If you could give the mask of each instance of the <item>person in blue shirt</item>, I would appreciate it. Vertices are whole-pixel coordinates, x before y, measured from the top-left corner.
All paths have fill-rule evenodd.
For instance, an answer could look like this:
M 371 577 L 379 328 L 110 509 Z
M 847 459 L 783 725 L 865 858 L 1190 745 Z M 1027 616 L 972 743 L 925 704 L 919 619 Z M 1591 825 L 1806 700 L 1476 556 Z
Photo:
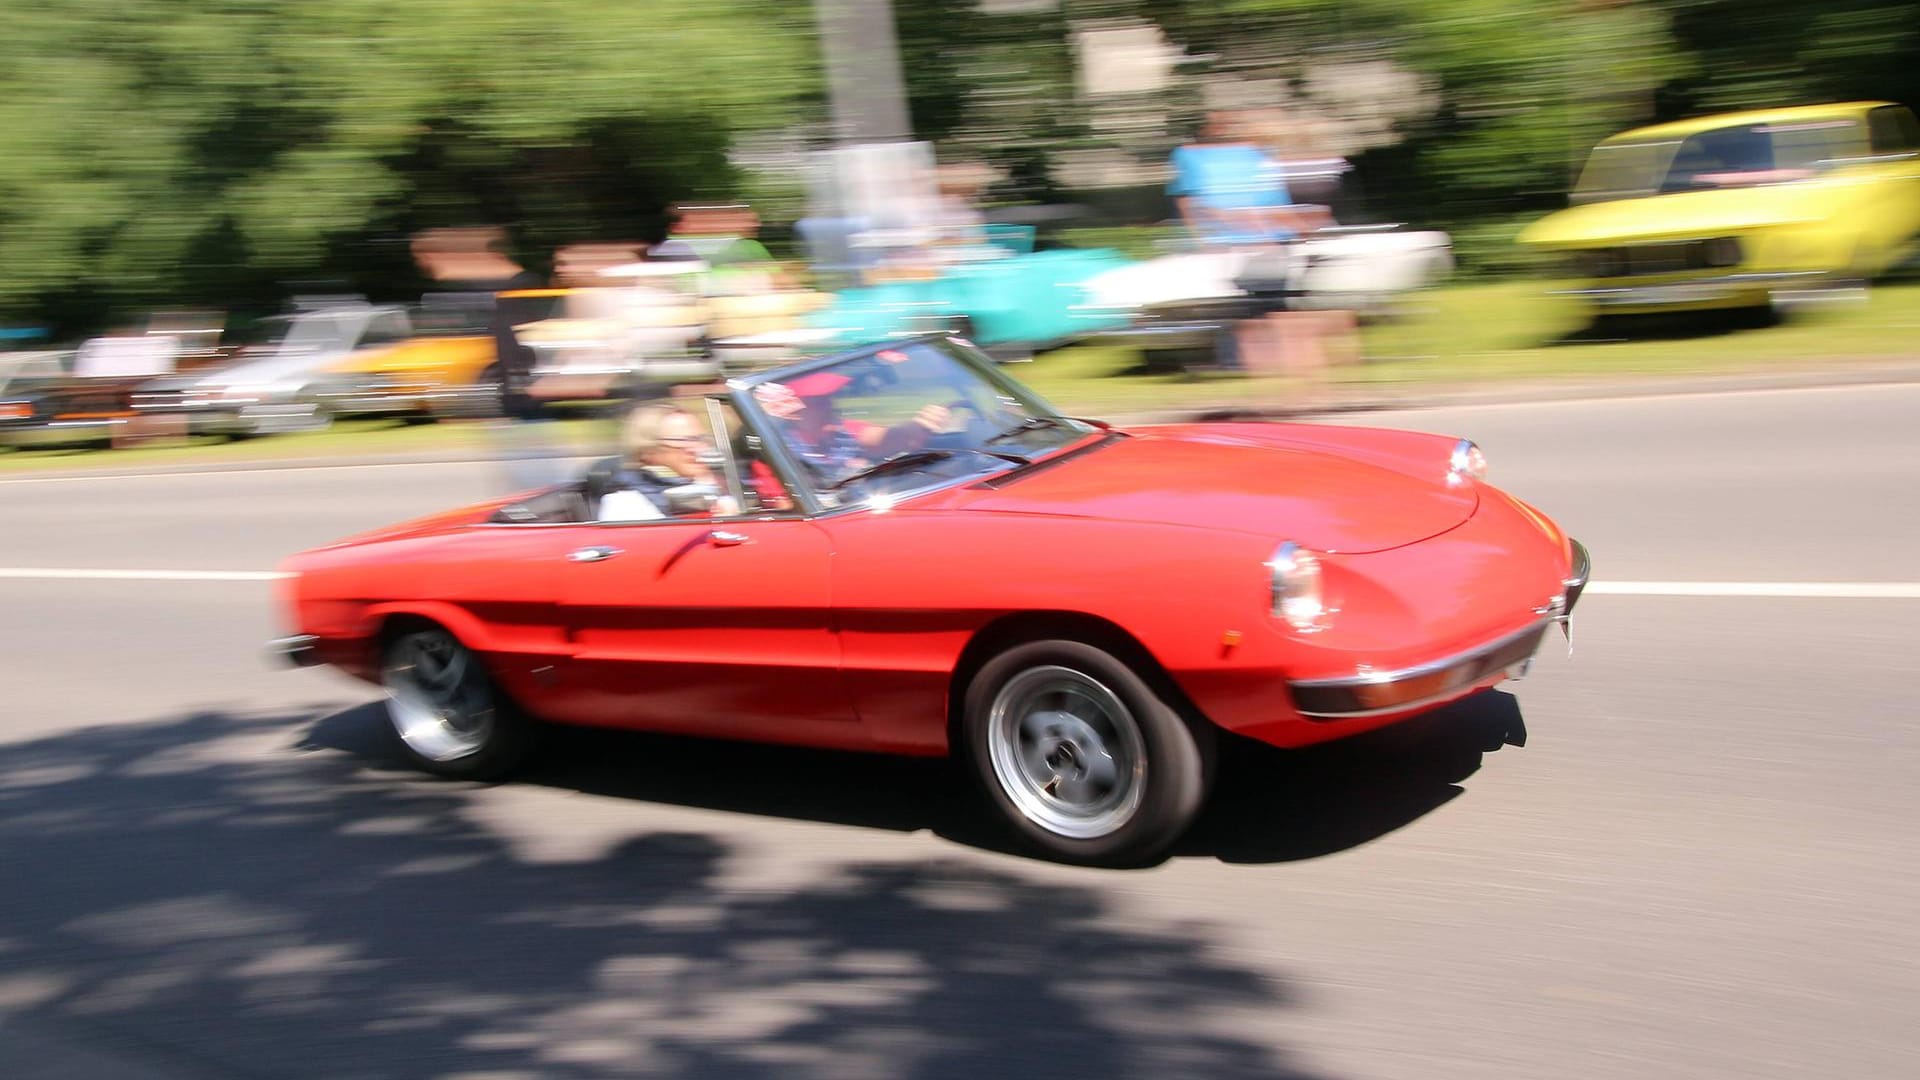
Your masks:
M 1236 282 L 1254 305 L 1219 351 L 1222 365 L 1255 373 L 1287 374 L 1303 378 L 1314 395 L 1334 354 L 1346 359 L 1358 354 L 1352 314 L 1344 312 L 1297 310 L 1299 261 L 1281 247 L 1334 222 L 1324 207 L 1294 203 L 1281 163 L 1248 137 L 1246 128 L 1233 113 L 1211 113 L 1199 140 L 1174 150 L 1170 163 L 1174 174 L 1168 188 L 1187 226 L 1207 245 L 1255 251 L 1242 265 Z
M 1208 243 L 1244 246 L 1283 242 L 1329 223 L 1323 209 L 1294 205 L 1280 164 L 1258 145 L 1242 139 L 1230 114 L 1212 113 L 1199 141 L 1175 149 L 1170 162 L 1174 175 L 1168 189 L 1188 227 Z

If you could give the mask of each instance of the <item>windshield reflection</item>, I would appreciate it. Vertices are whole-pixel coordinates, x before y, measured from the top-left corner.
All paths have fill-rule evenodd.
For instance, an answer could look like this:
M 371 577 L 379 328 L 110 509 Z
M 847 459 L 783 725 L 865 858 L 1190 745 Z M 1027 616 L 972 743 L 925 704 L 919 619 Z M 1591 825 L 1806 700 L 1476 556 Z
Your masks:
M 751 389 L 755 404 L 768 418 L 768 430 L 827 505 L 847 505 L 1013 468 L 1080 438 L 1093 428 L 1062 416 L 1009 381 L 995 378 L 958 345 L 932 340 L 888 348 L 782 378 L 760 382 Z

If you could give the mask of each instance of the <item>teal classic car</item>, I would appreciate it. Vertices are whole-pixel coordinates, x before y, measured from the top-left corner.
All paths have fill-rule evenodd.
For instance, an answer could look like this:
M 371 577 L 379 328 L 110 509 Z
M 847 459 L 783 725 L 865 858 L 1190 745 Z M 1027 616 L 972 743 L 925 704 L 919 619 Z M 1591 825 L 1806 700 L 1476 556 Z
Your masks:
M 963 262 L 944 267 L 934 276 L 886 281 L 849 288 L 836 293 L 831 304 L 811 317 L 813 326 L 833 332 L 833 345 L 845 347 L 943 329 L 956 331 L 996 356 L 1022 355 L 1126 324 L 1127 313 L 1093 306 L 1086 283 L 1102 274 L 1131 264 L 1116 252 L 1101 250 L 1053 250 Z
M 817 275 L 843 283 L 829 304 L 809 316 L 820 348 L 842 348 L 934 331 L 956 331 L 998 357 L 1018 356 L 1126 324 L 1128 314 L 1093 304 L 1088 282 L 1132 262 L 1115 251 L 1068 249 L 1035 251 L 1032 226 L 986 223 L 962 200 L 944 193 L 936 183 L 931 151 L 923 143 L 844 147 L 821 156 L 813 215 L 796 226 Z

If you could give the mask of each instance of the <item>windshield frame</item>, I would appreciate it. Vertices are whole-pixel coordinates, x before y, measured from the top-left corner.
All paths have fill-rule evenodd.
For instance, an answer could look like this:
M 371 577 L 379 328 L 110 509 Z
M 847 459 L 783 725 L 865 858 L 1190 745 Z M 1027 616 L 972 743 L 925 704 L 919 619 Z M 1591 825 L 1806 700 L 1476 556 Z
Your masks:
M 887 509 L 911 499 L 1031 467 L 1073 450 L 1092 436 L 1111 435 L 1111 429 L 1065 415 L 1031 389 L 1005 375 L 994 362 L 962 339 L 949 334 L 933 334 L 887 341 L 801 363 L 785 365 L 728 380 L 727 387 L 735 409 L 760 433 L 783 478 L 798 496 L 805 517 L 822 517 L 862 511 Z M 898 491 L 836 501 L 819 486 L 812 471 L 799 461 L 779 432 L 781 424 L 763 410 L 753 390 L 765 384 L 782 382 L 856 361 L 874 358 L 886 350 L 926 345 L 939 349 L 1000 394 L 1018 401 L 1030 416 L 1047 416 L 1060 422 L 1062 430 L 1074 432 L 1076 437 L 1032 456 L 1025 465 L 1007 461 L 1006 468 L 944 477 Z M 956 455 L 980 459 L 991 455 L 960 450 Z

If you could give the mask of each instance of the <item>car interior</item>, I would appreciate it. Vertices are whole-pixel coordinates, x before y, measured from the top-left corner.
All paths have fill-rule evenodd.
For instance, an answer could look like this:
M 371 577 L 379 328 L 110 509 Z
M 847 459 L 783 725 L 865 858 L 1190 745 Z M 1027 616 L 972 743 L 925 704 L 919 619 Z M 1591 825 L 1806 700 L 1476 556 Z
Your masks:
M 617 454 L 594 461 L 577 479 L 538 491 L 495 511 L 489 521 L 504 524 L 553 524 L 656 519 L 653 513 L 638 516 L 606 513 L 611 503 L 631 493 L 620 479 L 625 456 Z M 741 479 L 738 497 L 741 517 L 786 511 L 792 506 L 759 437 L 748 430 L 729 406 L 723 411 L 729 428 L 727 442 Z M 696 519 L 712 516 L 712 500 L 731 493 L 712 485 L 689 485 L 668 491 L 669 513 L 658 514 L 657 519 Z M 714 471 L 722 471 L 715 454 Z

